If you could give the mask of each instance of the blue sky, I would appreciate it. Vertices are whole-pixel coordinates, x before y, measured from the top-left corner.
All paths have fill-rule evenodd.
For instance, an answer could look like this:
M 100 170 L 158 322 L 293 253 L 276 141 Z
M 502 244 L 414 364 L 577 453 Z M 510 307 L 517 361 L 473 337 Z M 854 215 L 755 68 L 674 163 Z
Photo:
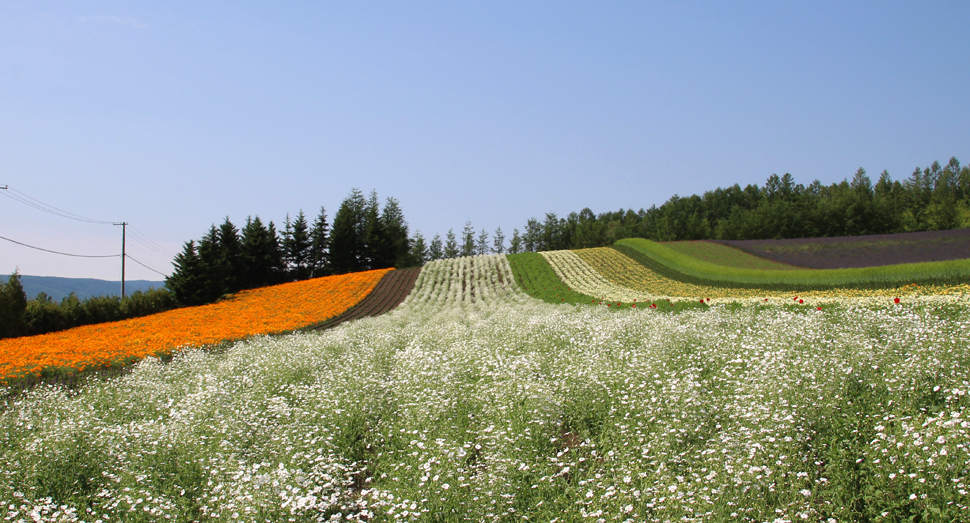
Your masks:
M 874 179 L 883 169 L 903 180 L 917 167 L 955 157 L 970 163 L 970 3 L 964 2 L 377 2 L 8 2 L 0 3 L 0 183 L 64 211 L 99 220 L 131 222 L 128 255 L 168 275 L 172 254 L 227 216 L 239 226 L 249 214 L 278 223 L 302 208 L 311 217 L 324 205 L 331 218 L 353 187 L 397 198 L 411 226 L 429 238 L 470 221 L 476 229 L 520 229 L 529 217 L 591 208 L 594 212 L 659 205 L 675 194 L 687 195 L 733 184 L 762 184 L 770 174 L 791 172 L 799 183 L 840 181 L 864 166 Z M 120 227 L 67 220 L 0 197 L 0 236 L 52 250 L 94 255 L 120 252 Z M 0 273 L 120 279 L 119 260 L 68 258 L 0 241 Z M 160 275 L 129 262 L 128 279 L 161 279 Z

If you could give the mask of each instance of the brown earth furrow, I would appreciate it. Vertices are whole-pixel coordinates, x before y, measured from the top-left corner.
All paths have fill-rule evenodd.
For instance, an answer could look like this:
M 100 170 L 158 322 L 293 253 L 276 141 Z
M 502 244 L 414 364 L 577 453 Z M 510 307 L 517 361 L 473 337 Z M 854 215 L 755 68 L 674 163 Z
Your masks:
M 868 267 L 898 264 L 953 260 L 970 258 L 970 228 L 949 230 L 862 236 L 767 240 L 709 240 L 718 243 L 731 246 L 760 257 L 801 267 L 823 269 Z
M 391 271 L 384 276 L 371 293 L 355 306 L 340 315 L 312 327 L 306 330 L 323 330 L 331 328 L 344 322 L 385 313 L 400 305 L 410 292 L 421 270 L 419 267 Z

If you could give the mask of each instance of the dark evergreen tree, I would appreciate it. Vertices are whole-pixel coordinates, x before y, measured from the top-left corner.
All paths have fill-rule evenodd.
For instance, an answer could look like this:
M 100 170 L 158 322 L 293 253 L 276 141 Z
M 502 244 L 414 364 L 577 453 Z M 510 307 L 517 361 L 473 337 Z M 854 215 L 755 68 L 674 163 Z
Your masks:
M 25 316 L 28 301 L 21 282 L 19 272 L 15 271 L 8 279 L 7 283 L 0 283 L 0 338 L 10 338 L 25 335 Z
M 283 248 L 287 271 L 290 280 L 304 280 L 310 277 L 312 270 L 312 241 L 308 223 L 305 215 L 301 209 L 291 223 L 287 214 L 283 242 Z
M 473 256 L 476 252 L 475 233 L 470 220 L 466 222 L 463 230 L 460 256 Z
M 514 228 L 508 251 L 509 254 L 515 254 L 523 252 L 523 246 L 522 241 L 519 230 L 516 228 Z
M 480 232 L 477 239 L 475 243 L 475 255 L 484 255 L 490 252 L 489 244 L 488 240 L 489 236 L 486 230 L 483 228 Z
M 403 266 L 406 267 L 414 267 L 423 266 L 429 258 L 428 249 L 425 239 L 420 231 L 416 231 L 414 235 L 409 241 L 410 247 L 406 262 Z
M 382 237 L 381 247 L 382 253 L 380 257 L 382 261 L 382 268 L 391 267 L 401 268 L 414 265 L 409 259 L 410 245 L 408 226 L 403 213 L 397 200 L 389 197 L 386 201 L 380 220 Z
M 224 271 L 224 276 L 223 285 L 226 292 L 232 293 L 236 292 L 242 288 L 241 281 L 243 269 L 241 259 L 241 243 L 238 230 L 227 216 L 219 229 L 218 241 L 219 253 Z
M 360 271 L 366 269 L 366 224 L 368 208 L 367 201 L 359 189 L 354 188 L 351 193 L 341 204 L 335 217 L 330 242 L 330 261 L 333 274 L 339 274 Z
M 428 246 L 427 261 L 433 261 L 445 258 L 443 245 L 442 240 L 439 234 L 436 234 Z
M 493 241 L 492 252 L 496 254 L 501 254 L 505 252 L 505 236 L 500 226 L 495 230 L 495 236 Z
M 284 270 L 280 240 L 272 221 L 266 227 L 257 215 L 254 219 L 249 216 L 241 234 L 242 263 L 243 267 L 241 272 L 242 276 L 241 288 L 246 289 L 259 287 L 276 283 L 282 281 Z
M 388 259 L 390 250 L 387 245 L 387 240 L 381 219 L 380 207 L 376 190 L 372 190 L 365 209 L 364 242 L 365 246 L 364 267 L 371 270 L 390 267 L 393 261 Z
M 207 295 L 205 291 L 205 276 L 200 259 L 197 252 L 194 240 L 190 240 L 184 244 L 183 251 L 175 256 L 173 264 L 174 269 L 171 275 L 167 277 L 165 285 L 174 295 L 176 300 L 179 304 L 188 306 L 206 304 Z
M 525 231 L 522 238 L 524 251 L 531 252 L 536 252 L 539 250 L 542 243 L 541 238 L 542 232 L 542 228 L 537 219 L 533 217 L 528 220 L 525 227 Z
M 310 277 L 319 277 L 327 274 L 329 267 L 329 256 L 330 228 L 324 207 L 321 207 L 320 212 L 313 224 L 310 235 L 311 243 Z
M 456 236 L 453 229 L 449 229 L 447 234 L 443 253 L 445 258 L 455 258 L 459 256 L 460 252 L 457 242 Z
M 213 224 L 208 231 L 199 242 L 198 252 L 201 268 L 201 277 L 200 293 L 203 298 L 202 303 L 212 303 L 228 292 L 227 281 L 229 271 L 222 253 L 220 242 L 219 231 Z

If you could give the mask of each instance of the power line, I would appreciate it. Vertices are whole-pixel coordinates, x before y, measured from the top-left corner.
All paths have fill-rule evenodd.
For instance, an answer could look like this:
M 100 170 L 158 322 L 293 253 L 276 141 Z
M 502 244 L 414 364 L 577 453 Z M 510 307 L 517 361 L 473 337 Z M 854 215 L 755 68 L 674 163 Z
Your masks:
M 145 268 L 161 275 L 162 276 L 167 278 L 168 276 L 161 272 L 154 269 L 135 259 L 129 255 L 126 255 L 126 259 L 127 258 L 131 260 Z
M 143 233 L 130 225 L 128 226 L 136 240 L 141 241 L 145 247 L 151 249 L 157 253 L 172 257 L 176 255 L 169 251 L 149 238 Z
M 61 217 L 83 222 L 98 224 L 111 224 L 115 222 L 106 221 L 89 218 L 65 211 L 40 201 L 12 188 L 8 186 L 4 186 L 4 191 L 0 193 L 14 200 L 44 212 Z
M 119 254 L 107 255 L 84 255 L 61 252 L 42 248 L 26 244 L 6 237 L 0 236 L 1 239 L 23 246 L 37 250 L 60 255 L 85 258 L 108 258 L 119 257 Z

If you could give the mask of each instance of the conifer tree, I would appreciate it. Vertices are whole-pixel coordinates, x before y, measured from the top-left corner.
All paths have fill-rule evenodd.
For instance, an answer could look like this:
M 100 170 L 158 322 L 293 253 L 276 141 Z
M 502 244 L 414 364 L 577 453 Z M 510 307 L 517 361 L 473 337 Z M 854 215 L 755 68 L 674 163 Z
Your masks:
M 200 258 L 197 252 L 194 240 L 190 240 L 184 244 L 183 251 L 175 256 L 173 264 L 175 268 L 171 275 L 166 278 L 165 285 L 174 295 L 177 302 L 187 306 L 198 305 L 206 303 L 206 298 L 204 290 L 204 276 Z
M 330 244 L 330 261 L 333 274 L 341 274 L 363 270 L 365 261 L 365 231 L 367 207 L 367 202 L 360 190 L 355 187 L 351 193 L 342 203 L 334 219 L 333 227 Z
M 309 228 L 305 214 L 300 210 L 292 223 L 287 216 L 283 242 L 284 255 L 290 280 L 304 280 L 308 278 L 311 272 L 310 265 L 312 258 L 312 242 Z
M 380 268 L 394 267 L 401 268 L 413 265 L 409 259 L 410 251 L 410 240 L 408 236 L 408 226 L 398 201 L 394 198 L 388 197 L 380 217 L 382 240 L 380 245 L 382 252 L 380 258 L 382 263 Z
M 495 236 L 493 242 L 492 252 L 496 254 L 503 254 L 505 251 L 505 236 L 500 226 L 495 230 Z
M 320 212 L 313 224 L 310 235 L 311 239 L 311 263 L 310 261 L 311 272 L 310 277 L 318 277 L 327 274 L 329 267 L 329 239 L 330 228 L 324 207 L 321 207 Z
M 470 220 L 466 222 L 463 230 L 460 256 L 470 256 L 474 255 L 476 250 L 475 237 L 475 233 Z
M 224 271 L 224 279 L 223 284 L 225 291 L 230 293 L 238 291 L 242 288 L 239 281 L 241 275 L 242 269 L 240 257 L 241 253 L 241 244 L 239 236 L 239 231 L 227 216 L 223 224 L 220 226 L 218 238 L 219 254 Z
M 439 234 L 436 234 L 428 246 L 427 261 L 433 261 L 442 259 L 445 257 L 444 250 L 441 238 Z
M 243 264 L 241 288 L 254 288 L 277 283 L 282 280 L 283 264 L 280 242 L 273 221 L 266 227 L 257 215 L 255 218 L 249 217 L 241 235 L 242 252 L 241 257 Z
M 220 244 L 219 230 L 213 224 L 210 229 L 199 242 L 198 252 L 201 268 L 200 293 L 203 299 L 201 303 L 212 303 L 228 292 L 226 285 L 228 271 Z
M 458 257 L 460 253 L 455 233 L 454 233 L 453 229 L 449 229 L 447 234 L 443 252 L 444 258 L 454 258 Z
M 424 237 L 420 231 L 416 231 L 414 235 L 409 241 L 410 247 L 407 259 L 407 263 L 403 266 L 412 267 L 416 267 L 423 266 L 429 258 L 428 248 Z
M 516 228 L 514 228 L 508 251 L 509 254 L 515 254 L 523 252 L 523 248 L 522 241 L 519 230 Z
M 389 256 L 382 222 L 380 218 L 380 207 L 376 190 L 372 190 L 365 210 L 364 243 L 365 247 L 364 254 L 364 269 L 377 269 L 389 267 L 391 262 L 386 258 Z
M 478 255 L 483 255 L 488 254 L 489 250 L 488 235 L 487 231 L 483 228 L 480 232 L 477 239 L 475 246 L 475 253 Z

